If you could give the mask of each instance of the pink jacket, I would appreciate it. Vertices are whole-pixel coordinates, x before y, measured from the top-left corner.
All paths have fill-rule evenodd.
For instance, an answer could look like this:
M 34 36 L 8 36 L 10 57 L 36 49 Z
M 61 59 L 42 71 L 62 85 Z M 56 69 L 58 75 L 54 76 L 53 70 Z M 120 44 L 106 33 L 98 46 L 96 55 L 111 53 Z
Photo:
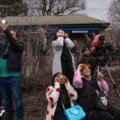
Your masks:
M 91 51 L 94 51 L 95 50 L 95 46 L 98 40 L 99 35 L 96 35 L 94 39 L 91 44 Z
M 82 82 L 80 70 L 76 70 L 74 74 L 73 81 L 73 86 L 76 88 L 82 88 L 83 86 L 83 82 Z
M 77 88 L 82 88 L 83 87 L 83 83 L 81 77 L 82 77 L 80 71 L 81 70 L 76 70 L 74 74 L 73 83 L 74 87 Z M 101 91 L 102 90 L 104 92 L 110 91 L 109 90 L 109 88 L 107 82 L 104 80 L 100 80 L 99 82 L 98 80 L 98 85 Z

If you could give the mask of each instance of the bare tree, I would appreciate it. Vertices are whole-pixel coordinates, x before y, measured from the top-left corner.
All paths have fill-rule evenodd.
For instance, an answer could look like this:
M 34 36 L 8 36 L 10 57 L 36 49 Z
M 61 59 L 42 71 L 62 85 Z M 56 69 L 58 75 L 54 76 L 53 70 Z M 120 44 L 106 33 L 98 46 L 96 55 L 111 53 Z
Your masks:
M 27 15 L 28 11 L 28 7 L 27 7 L 26 3 L 23 2 L 23 0 L 0 0 L 0 17 L 11 16 L 26 15 Z
M 81 10 L 84 10 L 86 7 L 86 1 L 84 0 L 33 0 L 35 1 L 31 0 L 26 0 L 27 5 L 28 3 L 29 13 L 31 15 L 66 15 L 66 14 L 68 15 L 73 14 Z
M 119 48 L 120 48 L 120 33 L 119 35 L 120 31 L 120 0 L 114 0 L 111 4 L 111 5 L 108 12 L 109 13 L 109 17 L 110 19 L 111 25 L 113 32 L 116 44 L 116 47 Z
M 32 20 L 27 22 L 30 24 L 27 28 L 28 29 L 26 33 L 26 28 L 24 26 L 13 28 L 15 27 L 11 27 L 11 29 L 15 29 L 15 31 L 19 31 L 20 37 L 20 39 L 24 41 L 25 48 L 22 59 L 22 70 L 24 81 L 24 87 L 27 89 L 25 90 L 29 90 L 31 87 L 34 88 L 33 86 L 48 85 L 46 84 L 50 82 L 51 75 L 52 77 L 51 69 L 53 54 L 52 49 L 51 42 L 55 37 L 56 34 L 55 33 L 57 28 L 52 28 L 49 26 L 36 26 L 34 32 L 32 31 L 34 26 L 31 25 Z M 42 46 L 41 46 L 46 37 L 47 39 L 47 52 L 45 55 L 41 50 Z M 2 40 L 2 35 L 1 38 Z M 37 88 L 36 86 L 35 89 Z

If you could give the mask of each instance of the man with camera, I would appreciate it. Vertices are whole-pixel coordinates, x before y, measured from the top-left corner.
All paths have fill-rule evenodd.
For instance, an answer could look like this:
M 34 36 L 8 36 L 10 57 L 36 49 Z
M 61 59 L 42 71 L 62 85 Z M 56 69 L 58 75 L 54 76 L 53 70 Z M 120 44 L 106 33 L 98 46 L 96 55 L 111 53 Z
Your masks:
M 4 44 L 0 44 L 0 90 L 2 94 L 2 96 L 4 100 L 4 106 L 8 114 L 7 113 L 8 120 L 14 120 L 14 115 L 13 100 L 14 100 L 16 108 L 16 120 L 23 120 L 24 109 L 23 108 L 23 100 L 21 90 L 21 61 L 22 53 L 24 48 L 23 43 L 20 42 L 18 38 L 18 34 L 14 31 L 10 31 L 10 30 L 7 23 L 2 23 L 4 22 L 0 23 L 0 28 L 2 31 L 5 37 L 5 41 Z
M 82 52 L 84 57 L 87 58 L 88 63 L 91 65 L 91 69 L 92 75 L 94 74 L 96 66 L 98 65 L 98 62 L 103 64 L 100 65 L 106 64 L 106 58 L 105 60 L 106 55 L 106 51 L 107 49 L 104 42 L 105 41 L 105 37 L 102 35 L 98 34 L 98 32 L 96 31 L 94 32 L 93 33 L 94 40 L 92 41 L 89 49 L 85 48 Z

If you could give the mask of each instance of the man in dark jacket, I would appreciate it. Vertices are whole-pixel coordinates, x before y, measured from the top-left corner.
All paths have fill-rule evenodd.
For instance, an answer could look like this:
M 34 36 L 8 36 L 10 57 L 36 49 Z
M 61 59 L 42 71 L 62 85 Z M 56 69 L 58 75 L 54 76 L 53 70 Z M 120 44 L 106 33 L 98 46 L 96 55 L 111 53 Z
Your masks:
M 23 100 L 21 90 L 21 60 L 22 54 L 24 47 L 23 48 L 23 43 L 19 42 L 18 37 L 16 32 L 12 31 L 10 31 L 7 24 L 0 24 L 0 30 L 1 28 L 5 37 L 5 42 L 4 44 L 0 44 L 0 90 L 2 94 L 2 96 L 4 100 L 4 105 L 6 110 L 8 114 L 9 120 L 14 120 L 14 115 L 13 100 L 14 100 L 16 108 L 16 120 L 23 120 L 24 109 L 23 108 Z

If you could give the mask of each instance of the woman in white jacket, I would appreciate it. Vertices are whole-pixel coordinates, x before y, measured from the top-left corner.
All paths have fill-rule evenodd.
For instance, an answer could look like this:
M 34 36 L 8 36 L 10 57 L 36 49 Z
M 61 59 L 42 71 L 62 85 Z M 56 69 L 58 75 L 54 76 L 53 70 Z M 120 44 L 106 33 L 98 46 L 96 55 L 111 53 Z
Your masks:
M 63 103 L 66 109 L 71 107 L 73 105 L 72 100 L 76 100 L 77 98 L 77 94 L 73 87 L 71 86 L 69 81 L 66 76 L 65 76 L 61 73 L 57 73 L 53 76 L 52 85 L 53 86 L 49 86 L 46 91 L 46 96 L 48 103 L 46 114 L 46 119 L 44 120 L 67 120 L 63 112 L 64 111 L 62 107 L 62 105 Z
M 71 50 L 74 46 L 74 43 L 69 39 L 67 34 L 64 31 L 60 30 L 59 30 L 56 35 L 57 37 L 57 39 L 52 42 L 52 46 L 54 51 L 54 55 L 52 69 L 52 74 L 54 75 L 55 73 L 60 72 L 64 74 L 70 81 L 71 85 L 72 85 L 75 68 L 74 58 L 72 54 L 71 55 Z

